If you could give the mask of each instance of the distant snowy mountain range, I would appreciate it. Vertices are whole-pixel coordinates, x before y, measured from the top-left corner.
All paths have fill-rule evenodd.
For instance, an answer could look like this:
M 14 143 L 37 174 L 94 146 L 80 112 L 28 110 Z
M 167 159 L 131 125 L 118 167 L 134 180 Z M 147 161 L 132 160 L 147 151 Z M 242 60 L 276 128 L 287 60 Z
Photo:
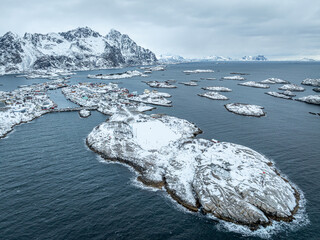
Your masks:
M 183 58 L 182 56 L 174 55 L 166 54 L 168 55 L 159 55 L 158 58 L 159 62 L 164 63 L 172 63 L 191 62 L 196 62 L 215 61 L 265 61 L 269 60 L 264 56 L 262 55 L 252 56 L 245 56 L 240 59 L 228 57 L 218 56 L 209 56 L 201 58 Z
M 303 58 L 301 59 L 300 60 L 300 61 L 311 62 L 317 61 L 315 59 L 307 58 Z
M 0 74 L 17 73 L 39 70 L 80 70 L 99 69 L 132 65 L 138 65 L 153 64 L 158 61 L 154 53 L 137 45 L 130 37 L 115 30 L 111 30 L 105 37 L 87 27 L 84 27 L 65 32 L 44 34 L 33 34 L 27 33 L 22 37 L 10 32 L 0 37 Z

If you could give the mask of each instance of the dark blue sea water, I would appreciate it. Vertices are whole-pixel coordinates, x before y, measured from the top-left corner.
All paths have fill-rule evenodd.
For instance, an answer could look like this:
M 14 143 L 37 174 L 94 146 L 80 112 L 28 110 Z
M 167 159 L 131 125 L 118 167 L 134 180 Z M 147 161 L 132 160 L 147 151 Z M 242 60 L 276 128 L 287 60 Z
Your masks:
M 172 94 L 173 108 L 159 107 L 152 112 L 166 113 L 196 123 L 204 132 L 200 137 L 232 142 L 250 147 L 275 161 L 276 165 L 303 193 L 306 203 L 299 215 L 298 223 L 276 225 L 273 229 L 267 229 L 254 233 L 238 228 L 231 224 L 218 223 L 200 215 L 189 213 L 169 198 L 164 191 L 154 191 L 143 188 L 135 181 L 136 175 L 131 169 L 121 164 L 106 163 L 86 147 L 85 138 L 92 129 L 108 117 L 94 111 L 88 119 L 81 119 L 76 112 L 58 113 L 47 114 L 27 124 L 20 125 L 4 139 L 0 139 L 0 239 L 258 239 L 263 236 L 273 239 L 320 239 L 320 182 L 320 118 L 307 112 L 320 112 L 320 106 L 275 98 L 263 93 L 267 90 L 238 86 L 236 81 L 200 80 L 203 77 L 217 77 L 228 76 L 230 72 L 246 72 L 248 80 L 260 81 L 270 77 L 278 77 L 298 84 L 307 77 L 320 78 L 320 63 L 268 62 L 264 63 L 230 62 L 226 63 L 196 63 L 173 65 L 168 66 L 166 71 L 153 73 L 147 78 L 138 77 L 112 81 L 132 91 L 142 91 L 148 86 L 141 80 L 163 80 L 174 79 L 178 81 L 199 80 L 199 86 L 191 87 L 179 84 L 177 89 L 163 90 Z M 223 105 L 228 102 L 238 102 L 256 104 L 264 107 L 267 114 L 264 118 L 245 117 L 233 114 L 225 110 Z M 215 101 L 197 96 L 203 86 L 222 86 L 229 87 L 234 91 L 224 94 L 231 99 L 227 101 Z M 12 76 L 0 76 L 0 90 L 14 90 L 18 85 L 49 80 L 16 78 Z M 86 81 L 95 82 L 100 81 L 86 78 L 87 74 L 96 73 L 121 72 L 132 68 L 83 72 L 79 72 L 70 79 L 73 83 Z M 74 105 L 63 98 L 60 90 L 55 90 L 50 92 L 52 98 L 61 108 Z M 214 69 L 214 73 L 186 75 L 181 71 L 190 69 Z M 314 94 L 311 87 L 306 86 L 306 92 L 296 94 L 300 96 Z M 271 85 L 271 91 L 276 89 L 280 85 Z

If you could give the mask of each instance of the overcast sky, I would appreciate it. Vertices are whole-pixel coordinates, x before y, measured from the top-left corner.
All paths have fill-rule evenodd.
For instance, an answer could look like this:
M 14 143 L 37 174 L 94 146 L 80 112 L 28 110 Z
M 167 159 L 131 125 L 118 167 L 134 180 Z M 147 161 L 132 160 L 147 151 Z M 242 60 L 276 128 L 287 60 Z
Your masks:
M 87 26 L 105 36 L 111 28 L 127 34 L 140 45 L 150 49 L 158 55 L 167 53 L 181 55 L 185 57 L 197 57 L 213 55 L 218 55 L 234 57 L 262 54 L 271 59 L 298 59 L 304 57 L 320 59 L 320 0 L 178 0 L 60 0 L 44 1 L 40 0 L 0 0 L 0 36 L 9 31 L 22 35 L 26 32 L 39 33 L 57 32 L 66 31 L 81 26 Z

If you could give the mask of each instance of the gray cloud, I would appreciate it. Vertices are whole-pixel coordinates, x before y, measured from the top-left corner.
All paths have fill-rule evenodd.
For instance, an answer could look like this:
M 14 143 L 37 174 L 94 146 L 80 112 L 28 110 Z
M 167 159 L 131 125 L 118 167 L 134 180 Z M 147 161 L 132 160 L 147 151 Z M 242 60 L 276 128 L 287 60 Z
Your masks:
M 116 29 L 131 36 L 137 43 L 150 49 L 157 53 L 171 53 L 189 57 L 195 57 L 211 55 L 220 55 L 238 57 L 249 55 L 263 54 L 275 59 L 309 57 L 320 59 L 320 5 L 318 0 L 281 0 L 230 0 L 226 1 L 206 0 L 191 1 L 187 0 L 164 0 L 160 1 L 144 0 L 60 0 L 50 1 L 30 0 L 26 1 L 16 0 L 1 0 L 0 34 L 10 31 L 20 34 L 27 32 L 38 32 L 42 33 L 66 31 L 81 26 L 88 26 L 104 35 L 112 28 Z

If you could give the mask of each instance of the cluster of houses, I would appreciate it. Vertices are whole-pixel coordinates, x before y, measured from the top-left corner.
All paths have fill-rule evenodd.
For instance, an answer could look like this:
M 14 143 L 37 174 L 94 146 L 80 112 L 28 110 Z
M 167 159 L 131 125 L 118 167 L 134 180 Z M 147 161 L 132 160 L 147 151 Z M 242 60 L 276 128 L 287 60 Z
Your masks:
M 49 83 L 45 83 L 27 86 L 22 87 L 10 92 L 0 92 L 0 97 L 1 107 L 2 111 L 11 110 L 15 112 L 25 112 L 29 109 L 40 110 L 46 110 L 54 108 L 58 106 L 52 102 L 47 95 L 47 91 L 50 89 L 54 89 L 67 86 L 66 84 L 58 82 L 56 83 L 51 82 Z
M 57 106 L 49 97 L 47 94 L 47 91 L 52 88 L 56 88 L 67 87 L 66 83 L 61 80 L 57 81 L 53 81 L 45 83 L 35 84 L 28 86 L 24 86 L 17 89 L 13 91 L 9 92 L 0 91 L 0 137 L 4 136 L 7 133 L 12 130 L 12 127 L 23 122 L 27 122 L 44 114 L 48 112 L 48 110 L 56 108 Z

